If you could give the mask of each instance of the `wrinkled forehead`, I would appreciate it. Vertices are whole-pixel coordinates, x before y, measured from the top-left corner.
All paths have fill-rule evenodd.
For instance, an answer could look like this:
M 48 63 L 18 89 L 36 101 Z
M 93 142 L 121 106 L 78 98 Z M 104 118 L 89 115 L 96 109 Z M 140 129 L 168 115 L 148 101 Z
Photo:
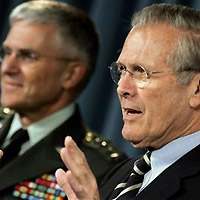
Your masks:
M 55 26 L 53 25 L 42 24 L 36 23 L 31 23 L 25 20 L 19 20 L 21 21 L 16 21 L 11 27 L 7 36 L 7 37 L 4 42 L 4 45 L 14 48 L 20 48 L 33 49 L 37 50 L 38 48 L 45 51 L 51 49 L 53 49 L 55 45 L 57 37 L 57 31 Z
M 142 27 L 136 27 L 132 28 L 128 35 L 126 39 L 121 53 L 119 57 L 119 59 L 122 63 L 125 62 L 136 62 L 137 64 L 141 64 L 146 60 L 153 63 L 157 62 L 161 63 L 165 63 L 167 60 L 168 55 L 172 52 L 181 34 L 181 31 L 170 26 L 165 24 L 158 24 L 154 25 L 150 24 L 152 25 L 140 26 Z

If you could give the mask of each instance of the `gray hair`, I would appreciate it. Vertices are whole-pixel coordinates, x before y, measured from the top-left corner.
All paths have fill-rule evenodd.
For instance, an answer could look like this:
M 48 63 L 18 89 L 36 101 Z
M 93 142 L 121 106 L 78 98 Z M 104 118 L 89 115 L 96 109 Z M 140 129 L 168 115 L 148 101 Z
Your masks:
M 182 31 L 183 33 L 178 40 L 173 51 L 168 55 L 167 62 L 170 64 L 177 75 L 177 81 L 185 85 L 189 84 L 196 73 L 200 72 L 200 11 L 182 5 L 170 4 L 160 3 L 162 4 L 154 4 L 150 6 L 145 8 L 134 15 L 131 23 L 132 27 L 144 26 L 150 24 L 167 24 Z
M 57 43 L 57 47 L 62 56 L 68 57 L 82 61 L 86 65 L 87 69 L 87 74 L 85 78 L 81 84 L 83 88 L 86 84 L 95 68 L 97 60 L 99 48 L 99 41 L 98 34 L 94 25 L 92 21 L 86 13 L 77 8 L 73 7 L 66 3 L 49 0 L 33 0 L 21 4 L 14 9 L 11 13 L 9 18 L 11 27 L 16 21 L 23 20 L 33 23 L 52 24 L 58 27 L 58 38 L 55 38 Z

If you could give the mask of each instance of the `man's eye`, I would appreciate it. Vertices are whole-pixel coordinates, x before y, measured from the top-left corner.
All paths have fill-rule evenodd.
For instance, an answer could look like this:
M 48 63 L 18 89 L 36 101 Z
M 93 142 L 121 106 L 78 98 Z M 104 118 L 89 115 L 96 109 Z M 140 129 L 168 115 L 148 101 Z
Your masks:
M 145 73 L 144 69 L 142 67 L 138 66 L 134 66 L 131 71 L 134 73 L 142 73 L 140 74 Z
M 28 52 L 25 51 L 21 52 L 20 52 L 19 56 L 21 59 L 28 60 L 36 60 L 40 57 L 38 55 L 32 52 Z
M 3 58 L 6 56 L 8 56 L 12 54 L 12 51 L 8 49 L 2 49 L 1 52 Z
M 122 65 L 118 67 L 118 70 L 121 71 L 119 72 L 126 71 L 126 67 Z
M 122 65 L 118 67 L 118 76 L 121 77 L 126 71 L 126 67 Z

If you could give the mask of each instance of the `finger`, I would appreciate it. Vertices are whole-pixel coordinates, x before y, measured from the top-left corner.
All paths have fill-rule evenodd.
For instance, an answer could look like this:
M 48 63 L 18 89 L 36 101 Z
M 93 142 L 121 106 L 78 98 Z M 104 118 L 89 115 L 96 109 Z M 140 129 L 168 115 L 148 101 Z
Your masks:
M 62 188 L 67 182 L 67 180 L 65 176 L 65 171 L 61 169 L 57 169 L 55 175 L 58 183 Z
M 78 197 L 77 198 L 82 200 L 95 199 L 99 199 L 99 197 L 97 185 L 96 180 L 89 167 L 83 152 L 81 151 L 71 137 L 67 136 L 65 140 L 65 147 L 61 149 L 61 157 L 66 166 L 67 166 L 68 170 L 65 174 L 62 172 L 60 180 L 58 180 L 61 185 L 65 190 L 66 194 L 71 196 L 74 198 Z M 64 181 L 62 178 L 65 176 Z M 90 191 L 89 193 L 87 192 Z
M 78 194 L 78 198 L 79 197 L 85 196 L 84 195 L 85 184 L 84 186 L 80 184 L 79 180 L 77 180 L 77 178 L 72 174 L 70 170 L 68 170 L 67 173 L 68 178 L 68 182 L 71 187 L 76 194 Z
M 79 182 L 69 170 L 65 173 L 62 169 L 58 169 L 56 172 L 56 178 L 58 183 L 64 191 L 66 194 L 69 200 L 89 200 L 87 199 L 96 200 L 94 199 L 98 200 L 99 199 L 98 195 L 98 191 L 96 189 L 93 193 L 91 186 L 89 189 L 85 190 L 86 185 L 83 185 L 79 184 Z M 90 191 L 89 193 L 87 192 Z
M 0 150 L 0 159 L 3 155 L 3 152 L 4 151 Z
M 91 174 L 91 172 L 86 160 L 86 159 L 83 153 L 78 147 L 74 141 L 73 141 L 71 137 L 66 137 L 65 142 L 65 149 L 64 147 L 61 151 L 61 156 L 63 161 L 71 172 L 76 176 L 81 176 L 83 173 L 84 172 Z
M 68 176 L 68 172 L 69 172 L 68 170 L 65 174 L 64 170 L 60 169 L 58 169 L 55 174 L 57 182 L 59 185 L 63 190 L 67 196 L 68 198 L 68 200 L 78 200 L 78 197 L 77 199 L 76 195 L 71 186 L 69 183 L 70 177 Z

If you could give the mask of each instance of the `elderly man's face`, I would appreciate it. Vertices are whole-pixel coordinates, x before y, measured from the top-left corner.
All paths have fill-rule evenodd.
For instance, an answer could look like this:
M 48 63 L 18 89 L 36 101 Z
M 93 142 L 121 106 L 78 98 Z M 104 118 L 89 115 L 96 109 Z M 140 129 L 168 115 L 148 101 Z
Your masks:
M 62 104 L 62 94 L 63 96 L 62 79 L 63 73 L 66 69 L 66 62 L 62 62 L 62 61 L 45 57 L 45 56 L 54 57 L 60 57 L 59 52 L 57 52 L 54 44 L 56 33 L 56 27 L 52 25 L 39 24 L 29 23 L 25 21 L 16 21 L 12 27 L 4 43 L 4 47 L 6 54 L 6 56 L 2 64 L 1 77 L 1 103 L 5 106 L 9 107 L 23 113 L 24 112 L 35 112 L 48 107 L 54 110 L 60 105 Z
M 151 25 L 132 29 L 127 38 L 118 61 L 127 67 L 128 70 L 132 71 L 132 66 L 137 65 L 143 66 L 148 72 L 157 71 L 165 71 L 169 73 L 154 74 L 148 79 L 144 88 L 137 87 L 133 77 L 128 72 L 120 80 L 117 90 L 122 109 L 124 124 L 122 132 L 124 138 L 132 142 L 135 147 L 149 147 L 158 148 L 164 145 L 170 141 L 185 134 L 186 128 L 192 112 L 189 103 L 189 99 L 191 94 L 190 90 L 190 86 L 184 86 L 176 82 L 176 75 L 172 72 L 171 74 L 172 69 L 167 62 L 167 57 L 172 50 L 181 32 L 166 25 L 162 25 Z

